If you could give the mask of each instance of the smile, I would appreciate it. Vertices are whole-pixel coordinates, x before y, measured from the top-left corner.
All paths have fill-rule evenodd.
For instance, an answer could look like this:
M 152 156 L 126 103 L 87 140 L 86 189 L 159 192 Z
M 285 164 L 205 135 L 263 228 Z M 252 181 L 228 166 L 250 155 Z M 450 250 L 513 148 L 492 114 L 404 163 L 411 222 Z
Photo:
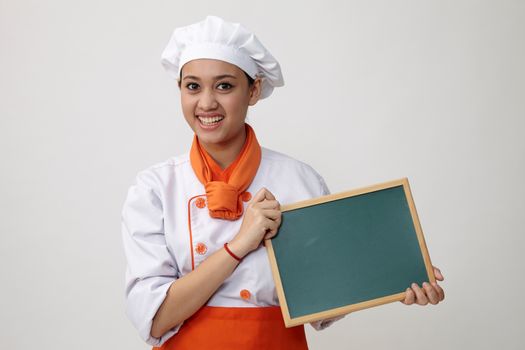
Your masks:
M 197 116 L 197 117 L 201 123 L 202 124 L 206 126 L 209 126 L 217 124 L 224 119 L 224 116 L 219 116 L 207 117 Z

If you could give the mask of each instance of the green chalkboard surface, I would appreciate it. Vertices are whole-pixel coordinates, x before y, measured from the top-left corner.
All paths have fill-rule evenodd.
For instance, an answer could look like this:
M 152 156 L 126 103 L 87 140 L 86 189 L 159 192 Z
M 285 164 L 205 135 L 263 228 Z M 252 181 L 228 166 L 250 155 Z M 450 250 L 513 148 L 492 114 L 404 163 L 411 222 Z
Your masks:
M 403 299 L 405 290 L 413 281 L 420 285 L 425 281 L 435 282 L 432 267 L 407 180 L 407 178 L 352 191 L 317 198 L 283 207 L 282 223 L 276 237 L 266 242 L 286 326 L 289 327 Z

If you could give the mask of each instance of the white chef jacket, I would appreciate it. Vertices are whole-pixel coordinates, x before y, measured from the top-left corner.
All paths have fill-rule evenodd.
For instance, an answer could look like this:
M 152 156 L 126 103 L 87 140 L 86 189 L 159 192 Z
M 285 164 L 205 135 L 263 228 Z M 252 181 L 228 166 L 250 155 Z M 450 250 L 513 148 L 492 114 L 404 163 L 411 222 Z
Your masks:
M 182 324 L 171 329 L 160 338 L 155 338 L 150 335 L 152 320 L 163 301 L 172 282 L 190 272 L 209 256 L 233 239 L 240 229 L 242 218 L 234 221 L 210 218 L 206 202 L 205 188 L 196 176 L 190 162 L 188 153 L 154 165 L 138 173 L 135 184 L 130 187 L 122 211 L 122 232 L 127 265 L 125 282 L 126 308 L 127 316 L 138 330 L 141 337 L 150 345 L 159 346 L 172 336 L 177 333 Z M 256 175 L 247 191 L 254 196 L 263 186 L 268 189 L 282 205 L 329 194 L 328 189 L 322 177 L 310 166 L 283 154 L 262 147 L 262 159 Z M 275 306 L 279 304 L 265 246 L 261 246 L 245 257 L 209 300 L 207 306 L 236 307 L 256 307 Z M 333 322 L 317 323 L 311 325 L 321 330 Z M 239 296 L 244 289 L 244 298 Z

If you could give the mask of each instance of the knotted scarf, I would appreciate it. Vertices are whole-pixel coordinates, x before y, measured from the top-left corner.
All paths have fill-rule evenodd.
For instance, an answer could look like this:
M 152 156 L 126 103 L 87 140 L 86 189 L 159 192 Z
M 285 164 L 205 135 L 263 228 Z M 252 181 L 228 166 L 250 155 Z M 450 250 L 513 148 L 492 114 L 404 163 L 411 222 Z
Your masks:
M 194 137 L 190 153 L 190 161 L 193 169 L 198 179 L 205 187 L 210 217 L 231 220 L 236 220 L 242 216 L 243 212 L 243 205 L 242 194 L 249 186 L 253 180 L 257 172 L 261 159 L 261 148 L 257 140 L 253 129 L 247 124 L 245 124 L 246 138 L 244 145 L 239 154 L 233 163 L 223 170 L 219 166 L 200 144 L 196 134 Z

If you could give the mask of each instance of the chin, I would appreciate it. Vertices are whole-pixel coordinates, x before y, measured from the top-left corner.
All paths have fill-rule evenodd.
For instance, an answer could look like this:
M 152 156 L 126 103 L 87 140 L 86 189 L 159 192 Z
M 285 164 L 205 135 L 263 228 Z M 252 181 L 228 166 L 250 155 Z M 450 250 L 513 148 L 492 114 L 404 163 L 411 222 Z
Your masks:
M 218 136 L 220 135 L 210 137 L 209 135 L 197 134 L 198 137 L 200 142 L 203 143 L 210 145 L 218 145 L 222 144 L 226 141 L 224 137 Z

